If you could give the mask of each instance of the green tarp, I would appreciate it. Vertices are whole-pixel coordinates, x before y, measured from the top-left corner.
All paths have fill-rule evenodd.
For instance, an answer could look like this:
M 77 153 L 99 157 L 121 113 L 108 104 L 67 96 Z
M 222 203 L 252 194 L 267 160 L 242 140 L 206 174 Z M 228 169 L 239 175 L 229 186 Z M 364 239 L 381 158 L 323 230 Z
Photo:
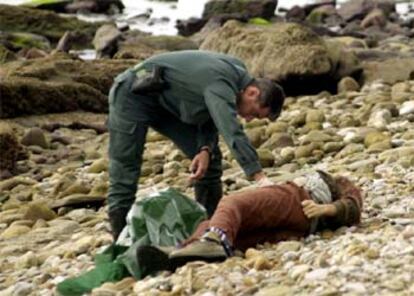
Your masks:
M 132 275 L 137 279 L 141 279 L 141 270 L 137 263 L 136 254 L 137 247 L 145 245 L 174 246 L 191 235 L 194 231 L 200 222 L 206 218 L 206 213 L 203 207 L 193 200 L 173 189 L 170 189 L 160 192 L 155 195 L 138 200 L 133 206 L 129 213 L 127 218 L 128 224 L 124 230 L 116 244 L 111 245 L 95 257 L 95 268 L 78 277 L 68 279 L 58 284 L 57 290 L 60 295 L 67 296 L 81 295 L 89 292 L 94 288 L 98 287 L 105 282 L 116 282 L 127 276 Z

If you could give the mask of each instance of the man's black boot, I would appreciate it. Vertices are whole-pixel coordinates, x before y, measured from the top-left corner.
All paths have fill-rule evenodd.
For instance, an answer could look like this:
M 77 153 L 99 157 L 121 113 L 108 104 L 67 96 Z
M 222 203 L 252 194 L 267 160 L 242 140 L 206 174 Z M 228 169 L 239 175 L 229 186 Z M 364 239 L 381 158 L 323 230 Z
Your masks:
M 169 258 L 169 254 L 176 248 L 174 247 L 169 247 L 151 246 L 147 245 L 138 247 L 136 252 L 137 256 L 137 261 L 142 273 L 142 277 L 144 277 L 151 274 L 152 275 L 159 271 L 166 270 L 173 271 Z
M 222 196 L 222 184 L 220 183 L 218 184 L 202 185 L 196 184 L 194 190 L 195 188 L 195 197 L 197 201 L 205 207 L 209 218 L 213 215 L 216 208 Z
M 115 243 L 126 224 L 126 217 L 129 210 L 129 209 L 124 208 L 120 208 L 118 209 L 112 210 L 108 212 L 108 215 L 111 228 L 111 232 L 113 237 L 113 240 Z

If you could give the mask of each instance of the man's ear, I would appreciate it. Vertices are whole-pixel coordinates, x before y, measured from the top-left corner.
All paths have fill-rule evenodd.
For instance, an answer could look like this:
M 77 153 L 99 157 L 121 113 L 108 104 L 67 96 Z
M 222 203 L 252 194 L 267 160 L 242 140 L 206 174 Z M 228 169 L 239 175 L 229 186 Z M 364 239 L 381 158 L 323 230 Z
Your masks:
M 260 93 L 260 89 L 255 86 L 252 85 L 248 86 L 245 90 L 247 96 L 251 97 L 255 97 L 259 95 Z

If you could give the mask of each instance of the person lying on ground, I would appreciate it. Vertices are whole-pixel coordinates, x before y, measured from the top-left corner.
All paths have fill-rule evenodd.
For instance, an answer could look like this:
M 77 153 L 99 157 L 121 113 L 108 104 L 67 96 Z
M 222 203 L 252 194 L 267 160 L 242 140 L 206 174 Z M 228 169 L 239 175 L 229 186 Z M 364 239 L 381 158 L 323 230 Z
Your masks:
M 203 260 L 208 262 L 224 260 L 234 255 L 234 249 L 244 250 L 266 242 L 275 243 L 283 240 L 304 237 L 309 234 L 325 229 L 331 229 L 358 224 L 360 220 L 363 201 L 361 190 L 347 178 L 341 176 L 335 177 L 323 171 L 315 171 L 280 185 L 273 185 L 233 194 L 226 196 L 220 201 L 214 214 L 210 220 L 203 221 L 191 237 L 180 246 L 168 254 L 156 247 L 147 246 L 137 250 L 138 262 L 147 267 L 151 272 L 162 269 L 172 269 L 194 260 Z

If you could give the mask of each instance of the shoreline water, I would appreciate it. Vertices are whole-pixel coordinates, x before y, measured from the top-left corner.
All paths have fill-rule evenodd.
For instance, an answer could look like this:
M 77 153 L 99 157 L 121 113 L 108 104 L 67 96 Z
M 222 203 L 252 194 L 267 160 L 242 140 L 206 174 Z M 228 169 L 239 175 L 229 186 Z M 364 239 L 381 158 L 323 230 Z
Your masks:
M 189 0 L 179 0 L 176 2 L 165 2 L 145 0 L 121 0 L 126 7 L 121 15 L 110 16 L 99 14 L 77 15 L 78 18 L 87 21 L 92 21 L 115 20 L 118 25 L 123 25 L 128 24 L 131 29 L 137 29 L 145 32 L 149 32 L 155 35 L 177 35 L 177 30 L 174 25 L 178 19 L 187 19 L 191 17 L 200 17 L 203 11 L 204 5 L 209 0 L 199 0 L 195 1 Z M 284 0 L 279 1 L 277 11 L 281 8 L 289 9 L 295 5 L 305 5 L 316 2 L 311 0 L 296 0 L 294 1 Z M 412 6 L 414 4 L 407 0 L 406 3 L 401 3 L 397 4 L 397 12 L 400 14 L 408 13 L 410 2 Z M 28 0 L 0 0 L 1 4 L 18 5 Z M 139 17 L 140 15 L 150 12 L 150 18 Z M 347 0 L 339 0 L 338 5 L 343 4 Z

